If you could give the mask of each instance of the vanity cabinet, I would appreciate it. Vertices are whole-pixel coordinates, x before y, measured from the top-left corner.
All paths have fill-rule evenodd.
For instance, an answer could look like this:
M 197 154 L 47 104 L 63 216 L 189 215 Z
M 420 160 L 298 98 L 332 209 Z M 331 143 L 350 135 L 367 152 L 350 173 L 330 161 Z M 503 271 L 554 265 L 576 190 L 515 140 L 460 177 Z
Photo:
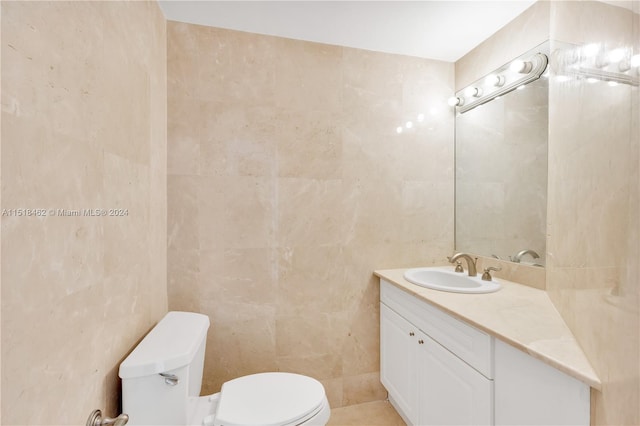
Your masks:
M 388 392 L 390 401 L 409 425 L 590 425 L 590 390 L 589 386 L 540 361 L 476 328 L 409 294 L 382 279 L 380 293 L 381 381 Z
M 389 398 L 407 422 L 414 425 L 489 425 L 493 423 L 493 381 L 483 375 L 423 331 L 424 327 L 419 327 L 406 319 L 384 302 L 385 299 L 392 306 L 402 303 L 402 295 L 390 288 L 383 292 L 381 307 L 381 381 L 389 393 Z M 438 334 L 453 330 L 464 333 L 470 330 L 464 330 L 465 325 L 450 317 L 448 327 L 441 328 Z M 445 318 L 439 318 L 424 311 L 423 320 L 436 326 L 443 321 L 449 321 Z M 462 345 L 473 341 L 468 339 Z

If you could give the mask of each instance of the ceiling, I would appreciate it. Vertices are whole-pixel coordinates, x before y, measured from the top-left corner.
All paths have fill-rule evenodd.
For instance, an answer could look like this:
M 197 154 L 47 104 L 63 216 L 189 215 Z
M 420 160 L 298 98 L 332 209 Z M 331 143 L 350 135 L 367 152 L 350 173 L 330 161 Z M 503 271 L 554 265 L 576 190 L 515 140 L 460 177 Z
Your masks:
M 237 1 L 208 1 L 168 0 L 159 2 L 166 18 L 170 20 L 290 38 L 383 52 L 400 54 L 454 62 L 471 50 L 533 4 L 536 0 L 486 1 L 482 0 L 462 1 Z

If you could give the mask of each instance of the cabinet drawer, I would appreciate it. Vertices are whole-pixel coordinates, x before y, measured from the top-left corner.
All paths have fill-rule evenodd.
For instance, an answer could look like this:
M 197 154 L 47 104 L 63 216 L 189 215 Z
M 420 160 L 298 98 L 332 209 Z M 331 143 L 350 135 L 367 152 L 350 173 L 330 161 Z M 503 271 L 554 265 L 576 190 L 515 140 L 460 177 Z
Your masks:
M 493 379 L 493 341 L 491 336 L 455 318 L 435 307 L 405 292 L 381 278 L 380 298 L 382 302 L 446 348 L 486 377 Z

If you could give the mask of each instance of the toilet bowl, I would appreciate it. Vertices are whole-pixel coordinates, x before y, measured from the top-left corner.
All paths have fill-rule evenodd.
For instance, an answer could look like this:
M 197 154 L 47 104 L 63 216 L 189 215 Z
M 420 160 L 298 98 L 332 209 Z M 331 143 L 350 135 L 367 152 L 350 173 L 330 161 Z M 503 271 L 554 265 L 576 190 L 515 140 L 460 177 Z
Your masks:
M 330 416 L 330 407 L 322 384 L 311 377 L 291 373 L 271 372 L 248 375 L 225 382 L 219 393 L 200 397 L 207 330 L 209 326 L 209 318 L 204 315 L 186 312 L 169 312 L 145 337 L 120 365 L 119 375 L 122 380 L 122 394 L 123 412 L 129 415 L 129 425 L 267 426 L 325 426 Z

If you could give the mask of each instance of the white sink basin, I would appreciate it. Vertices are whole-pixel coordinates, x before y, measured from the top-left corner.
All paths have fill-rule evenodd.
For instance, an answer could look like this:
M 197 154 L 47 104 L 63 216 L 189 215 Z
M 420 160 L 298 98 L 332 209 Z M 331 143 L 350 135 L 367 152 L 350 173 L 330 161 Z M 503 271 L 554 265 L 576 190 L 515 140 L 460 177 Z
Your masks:
M 416 268 L 405 271 L 404 278 L 411 283 L 428 288 L 442 291 L 462 293 L 488 293 L 498 291 L 502 286 L 495 281 L 482 281 L 480 274 L 473 277 L 469 276 L 466 271 L 463 273 L 457 273 L 453 271 L 453 267 L 449 268 L 445 267 L 426 267 L 422 268 Z

